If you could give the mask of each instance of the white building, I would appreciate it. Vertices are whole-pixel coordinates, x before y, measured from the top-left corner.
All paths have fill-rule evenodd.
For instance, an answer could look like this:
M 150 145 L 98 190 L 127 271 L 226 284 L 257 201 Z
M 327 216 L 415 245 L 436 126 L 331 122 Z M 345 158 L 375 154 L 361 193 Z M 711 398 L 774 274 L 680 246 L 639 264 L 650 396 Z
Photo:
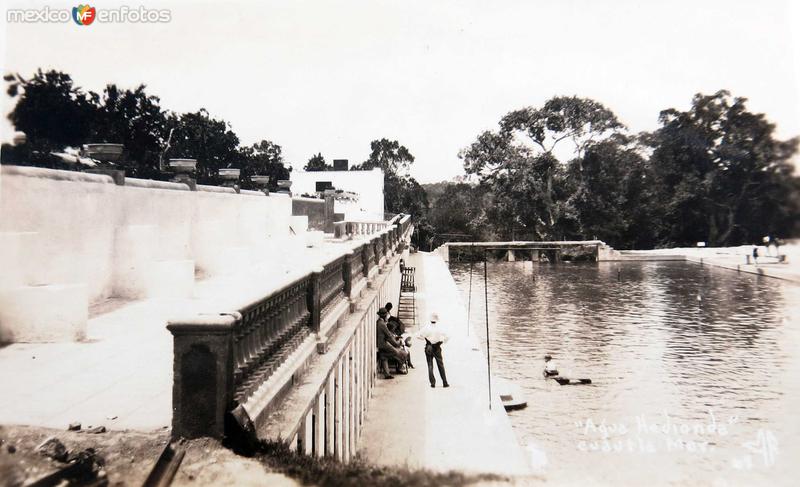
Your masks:
M 351 221 L 382 221 L 384 217 L 384 173 L 380 168 L 366 171 L 309 171 L 293 170 L 290 177 L 292 182 L 291 191 L 294 196 L 313 195 L 327 188 L 334 188 L 337 192 L 335 198 L 335 212 L 345 214 L 345 219 Z

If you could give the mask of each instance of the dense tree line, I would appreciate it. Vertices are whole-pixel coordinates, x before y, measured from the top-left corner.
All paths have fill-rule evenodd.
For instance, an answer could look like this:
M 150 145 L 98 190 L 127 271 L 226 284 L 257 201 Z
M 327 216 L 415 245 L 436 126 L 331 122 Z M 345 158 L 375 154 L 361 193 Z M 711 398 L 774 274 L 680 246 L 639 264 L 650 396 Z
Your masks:
M 460 239 L 501 240 L 601 239 L 618 248 L 645 248 L 694 244 L 700 240 L 716 246 L 757 242 L 765 235 L 797 236 L 800 211 L 800 182 L 790 161 L 797 151 L 798 139 L 783 141 L 775 138 L 775 127 L 763 115 L 748 112 L 745 98 L 732 97 L 726 90 L 710 95 L 696 94 L 688 111 L 670 109 L 660 112 L 660 127 L 652 133 L 630 134 L 610 110 L 594 100 L 575 97 L 554 97 L 539 108 L 530 107 L 512 111 L 500 120 L 498 130 L 485 132 L 459 154 L 473 183 L 453 183 L 435 189 L 438 193 L 428 218 L 440 241 Z
M 197 181 L 204 184 L 219 183 L 218 170 L 222 168 L 240 168 L 242 188 L 254 188 L 250 178 L 256 174 L 270 176 L 270 190 L 276 190 L 278 179 L 289 179 L 289 170 L 285 167 L 280 146 L 268 140 L 244 147 L 226 121 L 214 118 L 204 109 L 189 113 L 177 114 L 161 107 L 159 98 L 148 94 L 144 84 L 132 90 L 108 84 L 101 94 L 76 87 L 70 75 L 60 72 L 38 70 L 29 80 L 17 75 L 6 75 L 7 93 L 17 101 L 8 117 L 17 131 L 25 132 L 27 141 L 23 144 L 3 145 L 2 162 L 60 168 L 72 168 L 51 154 L 77 148 L 86 143 L 117 143 L 125 145 L 124 159 L 118 164 L 129 176 L 156 179 L 168 177 L 162 170 L 162 163 L 171 158 L 197 158 Z

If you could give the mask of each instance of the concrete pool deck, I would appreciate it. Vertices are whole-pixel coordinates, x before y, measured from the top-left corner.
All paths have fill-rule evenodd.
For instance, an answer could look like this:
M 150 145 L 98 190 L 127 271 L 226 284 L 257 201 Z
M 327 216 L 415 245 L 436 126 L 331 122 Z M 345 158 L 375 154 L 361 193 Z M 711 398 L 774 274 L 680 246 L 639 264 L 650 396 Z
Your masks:
M 403 465 L 414 469 L 421 468 L 439 472 L 456 471 L 467 473 L 487 473 L 524 478 L 532 474 L 525 452 L 519 444 L 497 393 L 493 391 L 492 410 L 489 403 L 486 359 L 474 339 L 474 334 L 468 335 L 466 313 L 459 293 L 446 265 L 437 255 L 419 252 L 410 256 L 408 265 L 416 268 L 417 302 L 418 321 L 427 320 L 430 313 L 436 311 L 451 337 L 442 348 L 450 388 L 442 388 L 437 370 L 437 387 L 431 388 L 428 381 L 423 341 L 414 338 L 411 349 L 412 361 L 416 368 L 410 370 L 408 376 L 398 375 L 392 380 L 381 380 L 375 389 L 363 429 L 359 454 L 371 462 L 382 465 Z M 419 327 L 409 329 L 413 335 Z
M 780 246 L 780 254 L 785 256 L 785 262 L 779 262 L 777 258 L 768 254 L 763 246 L 759 246 L 759 263 L 755 264 L 748 256 L 752 255 L 752 246 L 709 248 L 678 248 L 635 251 L 622 251 L 622 260 L 632 260 L 636 261 L 657 260 L 663 256 L 682 256 L 685 260 L 704 265 L 711 265 L 735 271 L 775 278 L 800 283 L 800 245 L 794 242 Z M 776 254 L 773 248 L 772 253 Z
M 86 339 L 79 342 L 39 343 L 13 343 L 0 348 L 0 424 L 34 426 L 64 429 L 72 422 L 79 422 L 84 426 L 104 426 L 110 430 L 130 430 L 144 432 L 170 428 L 172 419 L 173 354 L 173 337 L 166 327 L 167 319 L 229 308 L 228 301 L 233 297 L 250 292 L 256 288 L 270 288 L 272 282 L 283 281 L 290 271 L 266 273 L 254 271 L 196 281 L 192 298 L 158 298 L 135 300 L 111 299 L 92 307 L 87 325 Z M 354 242 L 334 242 L 321 247 L 301 249 L 306 262 L 319 262 Z

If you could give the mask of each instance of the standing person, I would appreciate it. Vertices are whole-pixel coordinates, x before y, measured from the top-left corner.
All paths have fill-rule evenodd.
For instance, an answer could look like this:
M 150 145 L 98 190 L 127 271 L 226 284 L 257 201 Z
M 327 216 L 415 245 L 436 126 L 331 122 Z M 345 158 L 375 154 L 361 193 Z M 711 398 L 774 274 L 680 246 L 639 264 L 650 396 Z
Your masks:
M 752 255 L 754 262 L 755 265 L 758 265 L 758 260 L 759 254 L 757 245 L 753 247 Z
M 397 341 L 393 333 L 388 329 L 386 319 L 388 313 L 385 308 L 380 308 L 377 313 L 379 317 L 376 322 L 376 345 L 380 355 L 380 361 L 382 376 L 385 379 L 394 379 L 389 371 L 388 362 L 388 357 L 393 357 L 403 364 L 407 359 L 407 352 L 400 349 L 400 345 Z
M 449 387 L 445 371 L 441 347 L 449 338 L 447 334 L 437 325 L 439 319 L 438 314 L 434 312 L 430 316 L 430 324 L 424 326 L 418 334 L 419 338 L 424 339 L 426 343 L 425 348 L 429 379 L 431 387 L 435 388 L 436 382 L 433 370 L 433 361 L 435 358 L 440 377 L 443 383 L 443 387 Z

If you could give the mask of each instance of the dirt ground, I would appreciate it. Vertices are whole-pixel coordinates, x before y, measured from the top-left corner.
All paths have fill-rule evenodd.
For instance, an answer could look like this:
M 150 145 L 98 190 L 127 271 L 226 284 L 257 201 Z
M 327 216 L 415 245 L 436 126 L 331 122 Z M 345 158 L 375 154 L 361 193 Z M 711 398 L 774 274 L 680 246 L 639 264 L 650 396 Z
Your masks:
M 63 467 L 67 464 L 47 457 L 36 450 L 48 437 L 55 437 L 64 445 L 71 456 L 92 447 L 98 458 L 98 475 L 107 476 L 110 486 L 141 485 L 146 478 L 169 439 L 169 430 L 146 433 L 115 431 L 100 433 L 90 433 L 85 430 L 72 431 L 20 426 L 0 426 L 0 486 L 21 486 L 29 484 Z M 172 485 L 179 486 L 232 485 L 263 485 L 294 486 L 299 484 L 285 476 L 271 472 L 262 464 L 250 459 L 238 456 L 224 448 L 215 440 L 205 438 L 186 442 L 186 454 Z

